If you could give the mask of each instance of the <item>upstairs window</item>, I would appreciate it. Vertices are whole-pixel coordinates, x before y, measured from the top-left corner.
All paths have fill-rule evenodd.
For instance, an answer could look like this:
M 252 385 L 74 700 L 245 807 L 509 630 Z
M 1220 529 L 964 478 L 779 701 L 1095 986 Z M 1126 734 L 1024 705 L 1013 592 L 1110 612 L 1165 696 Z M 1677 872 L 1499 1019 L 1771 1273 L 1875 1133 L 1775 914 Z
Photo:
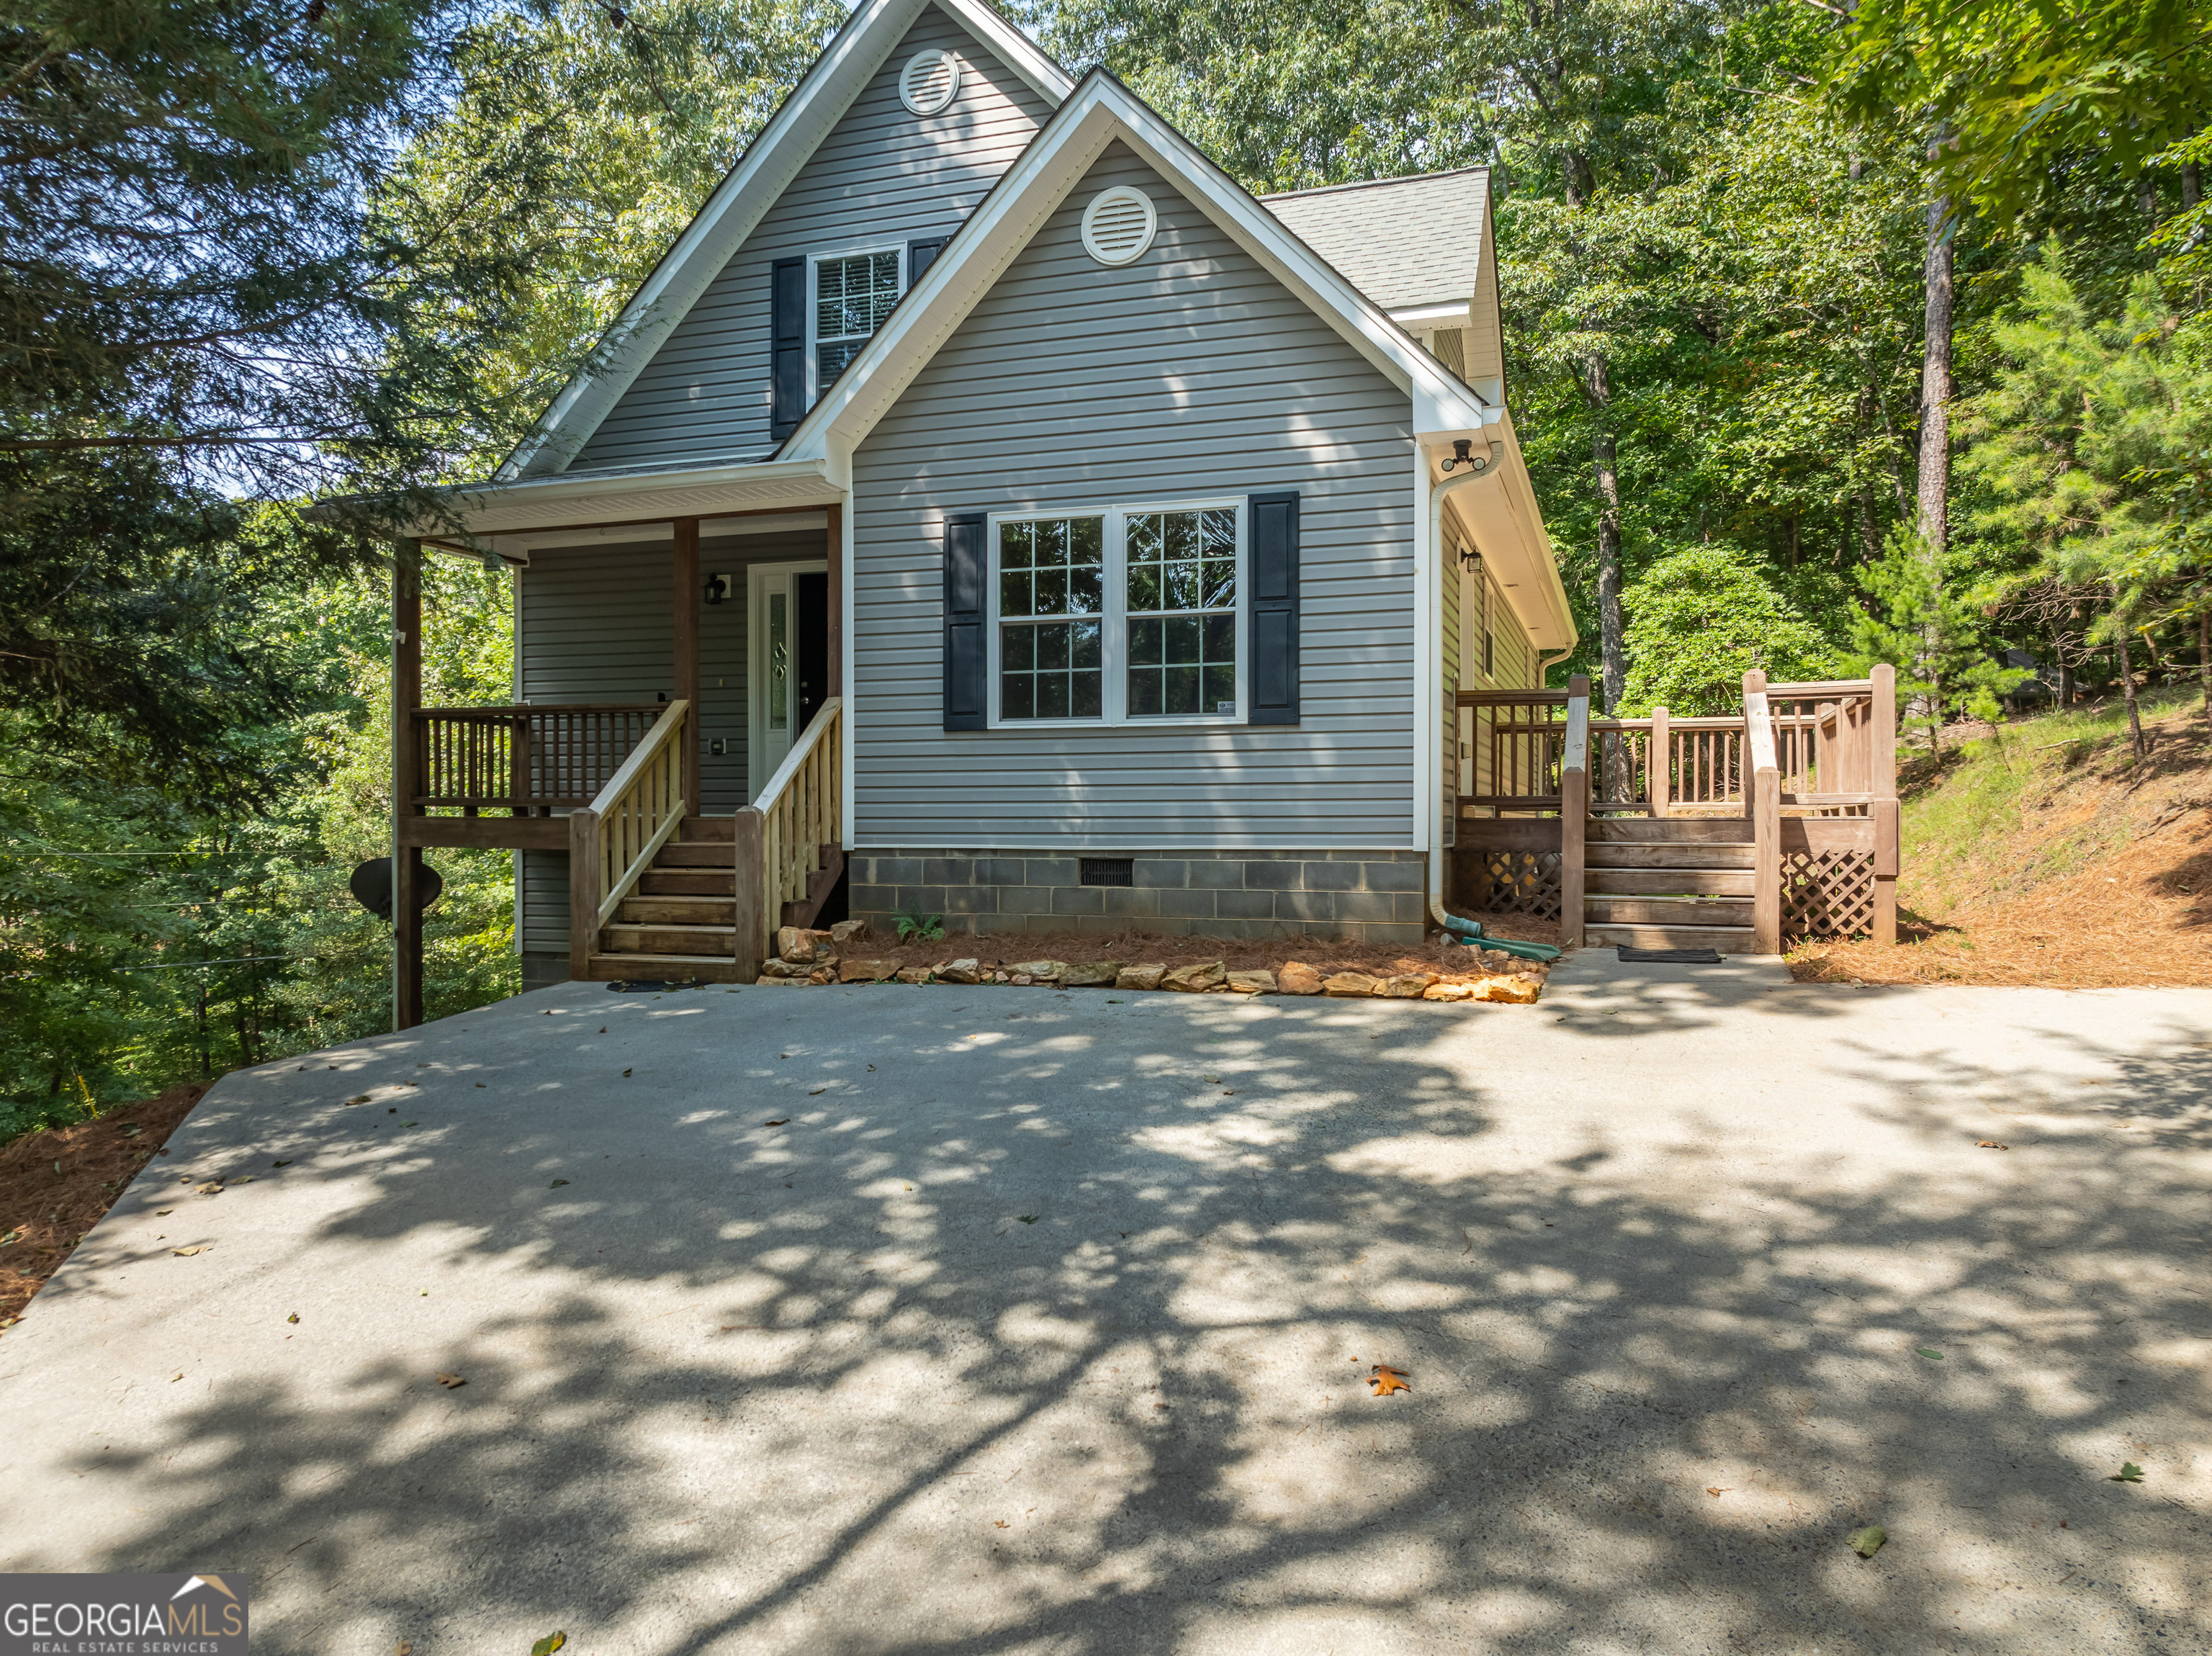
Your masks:
M 809 320 L 812 337 L 813 398 L 825 392 L 886 319 L 903 291 L 903 248 L 890 248 L 844 255 L 818 256 L 811 260 L 813 293 Z

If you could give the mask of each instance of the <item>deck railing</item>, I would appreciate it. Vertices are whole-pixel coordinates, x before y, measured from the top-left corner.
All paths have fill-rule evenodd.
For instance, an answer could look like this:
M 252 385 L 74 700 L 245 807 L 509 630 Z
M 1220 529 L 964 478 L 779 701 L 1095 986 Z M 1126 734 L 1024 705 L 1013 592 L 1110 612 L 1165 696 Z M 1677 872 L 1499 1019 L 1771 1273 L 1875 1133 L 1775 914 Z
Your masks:
M 588 804 L 574 810 L 568 816 L 572 973 L 580 980 L 587 978 L 599 931 L 680 824 L 689 806 L 683 792 L 683 754 L 690 704 L 682 698 L 668 704 L 646 735 Z
M 420 807 L 459 807 L 471 816 L 480 810 L 511 810 L 522 814 L 588 805 L 668 709 L 663 704 L 522 705 L 420 708 L 412 713 L 416 773 L 412 803 Z
M 1486 810 L 1558 810 L 1561 783 L 1561 763 L 1569 713 L 1567 691 L 1518 690 L 1459 693 L 1456 705 L 1469 713 L 1470 788 L 1461 798 L 1462 806 Z
M 756 926 L 769 933 L 781 923 L 784 904 L 806 901 L 815 876 L 823 871 L 823 848 L 842 843 L 842 700 L 835 696 L 826 701 L 754 802 L 752 809 L 759 814 L 761 906 Z

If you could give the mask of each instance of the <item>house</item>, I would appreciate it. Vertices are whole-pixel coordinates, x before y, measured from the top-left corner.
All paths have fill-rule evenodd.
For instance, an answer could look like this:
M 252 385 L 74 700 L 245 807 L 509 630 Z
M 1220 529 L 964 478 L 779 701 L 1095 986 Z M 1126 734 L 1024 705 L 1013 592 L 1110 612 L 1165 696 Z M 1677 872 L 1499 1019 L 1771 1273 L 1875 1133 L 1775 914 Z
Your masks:
M 1480 168 L 1255 199 L 1109 74 L 1073 78 L 980 0 L 865 0 L 637 294 L 599 351 L 496 474 L 419 530 L 427 549 L 508 562 L 518 573 L 516 701 L 505 708 L 416 709 L 412 582 L 398 591 L 400 886 L 426 846 L 514 845 L 526 976 L 750 975 L 768 927 L 813 916 L 840 877 L 853 914 L 939 913 L 954 931 L 1150 928 L 1239 935 L 1305 931 L 1411 943 L 1431 920 L 1470 773 L 1462 695 L 1537 686 L 1577 634 L 1508 409 L 1488 179 Z

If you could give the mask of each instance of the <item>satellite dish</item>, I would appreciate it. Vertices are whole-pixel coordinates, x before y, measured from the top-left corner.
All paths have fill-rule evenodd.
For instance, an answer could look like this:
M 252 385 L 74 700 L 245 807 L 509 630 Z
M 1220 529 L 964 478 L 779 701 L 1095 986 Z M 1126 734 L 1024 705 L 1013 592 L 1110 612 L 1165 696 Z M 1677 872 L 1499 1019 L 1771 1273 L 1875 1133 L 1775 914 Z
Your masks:
M 361 905 L 381 920 L 389 921 L 392 919 L 392 862 L 388 857 L 367 860 L 354 869 L 349 882 L 350 892 Z M 433 864 L 424 862 L 416 885 L 418 913 L 435 901 L 442 890 L 442 880 Z

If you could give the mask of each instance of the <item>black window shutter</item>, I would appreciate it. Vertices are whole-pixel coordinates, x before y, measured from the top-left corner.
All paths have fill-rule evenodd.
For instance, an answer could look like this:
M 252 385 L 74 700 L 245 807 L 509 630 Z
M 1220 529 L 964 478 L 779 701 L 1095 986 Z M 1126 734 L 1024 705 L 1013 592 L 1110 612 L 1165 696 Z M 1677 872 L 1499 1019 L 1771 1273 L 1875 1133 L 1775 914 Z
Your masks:
M 771 437 L 779 441 L 788 436 L 805 413 L 805 323 L 807 261 L 803 258 L 775 261 L 771 268 Z
M 945 246 L 949 238 L 939 237 L 933 239 L 913 240 L 908 243 L 907 252 L 907 284 L 909 288 L 919 281 Z
M 947 515 L 945 520 L 943 728 L 948 731 L 988 729 L 988 658 L 985 611 L 987 519 L 983 513 Z
M 1249 700 L 1249 724 L 1255 725 L 1297 725 L 1299 721 L 1298 616 L 1299 495 L 1295 493 L 1255 494 L 1249 500 L 1251 578 Z

